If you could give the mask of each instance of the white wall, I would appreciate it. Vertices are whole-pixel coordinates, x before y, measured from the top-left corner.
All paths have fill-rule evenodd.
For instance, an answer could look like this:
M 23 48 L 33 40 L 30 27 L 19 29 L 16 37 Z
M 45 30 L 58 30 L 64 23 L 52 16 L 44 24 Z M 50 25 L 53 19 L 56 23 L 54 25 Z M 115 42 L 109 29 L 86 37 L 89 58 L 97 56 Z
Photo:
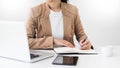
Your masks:
M 85 29 L 85 31 L 94 45 L 120 45 L 120 29 L 119 31 L 120 27 L 120 0 L 70 0 L 71 2 L 72 3 L 78 7 L 82 22 Z
M 120 26 L 120 0 L 69 0 L 70 2 L 71 3 L 77 6 L 79 10 L 79 12 L 83 26 L 84 26 L 85 31 L 87 34 L 89 38 L 93 44 L 94 45 L 120 45 L 120 30 L 119 32 Z M 9 20 L 26 21 L 27 19 L 27 18 L 29 11 L 30 7 L 34 6 L 35 5 L 39 4 L 44 1 L 46 0 L 0 0 L 0 19 L 3 20 Z
M 26 20 L 29 12 L 29 9 L 32 7 L 45 1 L 46 0 L 0 0 L 0 19 L 5 20 L 11 20 L 24 21 Z

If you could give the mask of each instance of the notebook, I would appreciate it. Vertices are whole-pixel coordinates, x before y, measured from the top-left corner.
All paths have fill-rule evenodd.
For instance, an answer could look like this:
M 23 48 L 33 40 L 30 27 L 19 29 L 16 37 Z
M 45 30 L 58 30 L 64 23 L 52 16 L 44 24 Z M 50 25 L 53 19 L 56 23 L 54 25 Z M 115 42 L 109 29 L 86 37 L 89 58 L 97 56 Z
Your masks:
M 91 50 L 81 50 L 77 48 L 64 47 L 56 47 L 58 48 L 54 48 L 54 51 L 58 54 L 97 54 L 99 53 L 95 50 L 89 49 Z

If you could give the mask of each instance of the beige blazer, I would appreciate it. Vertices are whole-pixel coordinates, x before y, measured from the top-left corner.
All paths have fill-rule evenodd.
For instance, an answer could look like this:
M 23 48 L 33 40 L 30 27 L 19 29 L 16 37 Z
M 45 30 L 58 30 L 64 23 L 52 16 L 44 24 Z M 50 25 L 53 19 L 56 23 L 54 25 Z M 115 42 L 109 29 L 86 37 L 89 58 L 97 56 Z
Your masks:
M 49 18 L 50 10 L 47 4 L 46 3 L 42 3 L 44 4 L 41 4 L 31 9 L 31 11 L 27 24 L 27 32 L 29 45 L 31 49 L 53 49 L 54 46 L 53 39 L 51 31 L 50 21 Z M 76 38 L 79 42 L 81 39 L 85 39 L 86 38 L 86 34 L 85 34 L 82 26 L 81 23 L 79 16 L 78 11 L 76 7 L 66 3 L 61 2 L 61 7 L 63 15 L 64 35 L 64 40 L 66 40 L 70 42 L 74 45 L 73 38 L 74 33 L 76 36 Z

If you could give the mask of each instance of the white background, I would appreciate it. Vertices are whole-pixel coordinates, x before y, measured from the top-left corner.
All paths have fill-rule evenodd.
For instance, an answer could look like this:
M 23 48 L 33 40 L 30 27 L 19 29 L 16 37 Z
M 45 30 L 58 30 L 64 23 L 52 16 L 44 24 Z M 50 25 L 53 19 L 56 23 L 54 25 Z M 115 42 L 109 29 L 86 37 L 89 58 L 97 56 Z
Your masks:
M 120 21 L 120 0 L 69 0 L 70 2 L 71 3 L 77 6 L 79 10 L 79 12 L 81 19 L 83 25 L 86 33 L 91 41 L 93 45 L 120 45 L 120 23 L 119 25 Z M 34 6 L 40 4 L 40 3 L 46 1 L 44 0 L 0 0 L 0 20 L 4 20 L 21 21 L 25 21 L 25 23 L 28 17 L 29 9 Z

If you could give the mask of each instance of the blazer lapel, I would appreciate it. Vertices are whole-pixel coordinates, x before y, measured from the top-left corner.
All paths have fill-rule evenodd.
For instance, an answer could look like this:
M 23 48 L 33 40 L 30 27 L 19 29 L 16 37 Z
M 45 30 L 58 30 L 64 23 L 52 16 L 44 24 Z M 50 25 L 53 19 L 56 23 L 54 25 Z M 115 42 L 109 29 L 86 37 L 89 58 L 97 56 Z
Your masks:
M 50 23 L 49 17 L 50 11 L 50 10 L 47 4 L 45 2 L 45 13 L 43 18 L 44 20 L 43 19 L 44 23 L 43 21 L 44 27 L 43 26 L 44 31 L 43 29 L 44 32 L 44 35 L 48 36 L 52 36 L 51 28 Z
M 71 32 L 72 20 L 70 15 L 69 12 L 68 13 L 63 3 L 61 3 L 61 6 L 63 15 L 63 19 L 64 31 L 64 39 L 66 39 L 71 36 Z
M 63 23 L 64 29 L 64 39 L 70 35 L 72 34 L 70 34 L 71 32 L 71 20 L 70 22 L 71 19 L 69 17 L 65 16 L 63 16 L 63 20 L 64 24 Z

